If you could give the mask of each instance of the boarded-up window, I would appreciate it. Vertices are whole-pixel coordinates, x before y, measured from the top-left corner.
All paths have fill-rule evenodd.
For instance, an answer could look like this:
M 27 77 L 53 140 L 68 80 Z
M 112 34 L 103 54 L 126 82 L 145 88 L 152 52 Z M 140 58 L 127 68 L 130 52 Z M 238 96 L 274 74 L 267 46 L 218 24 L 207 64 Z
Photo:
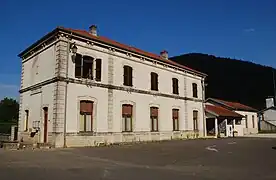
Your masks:
M 198 111 L 194 110 L 193 113 L 193 127 L 194 131 L 197 131 L 198 129 Z
M 24 131 L 28 131 L 29 117 L 29 110 L 25 110 L 25 114 L 24 127 Z
M 158 90 L 158 74 L 157 73 L 151 72 L 151 90 L 159 91 Z
M 156 107 L 150 107 L 150 112 L 151 126 L 151 131 L 158 131 L 158 108 Z
M 172 80 L 173 90 L 173 94 L 179 94 L 178 80 L 179 79 L 173 78 Z
M 93 79 L 93 58 L 89 56 L 83 56 L 83 78 L 92 79 Z
M 79 131 L 84 132 L 89 132 L 93 130 L 93 102 L 91 101 L 80 101 L 80 116 Z
M 172 112 L 173 126 L 173 131 L 179 131 L 179 110 L 177 109 L 173 109 Z
M 75 77 L 77 78 L 81 78 L 82 76 L 82 56 L 80 54 L 76 54 L 75 65 Z
M 128 66 L 124 66 L 124 85 L 127 86 L 132 86 L 132 67 Z
M 133 116 L 132 114 L 133 110 L 133 106 L 128 104 L 123 104 L 122 107 L 122 131 L 125 132 L 131 132 L 132 130 L 132 120 Z
M 198 98 L 198 94 L 197 85 L 196 83 L 193 83 L 192 86 L 193 97 L 196 98 Z
M 101 59 L 96 59 L 96 75 L 95 80 L 97 81 L 101 81 L 101 69 L 102 63 Z
M 252 115 L 252 128 L 255 128 L 255 117 L 256 116 Z

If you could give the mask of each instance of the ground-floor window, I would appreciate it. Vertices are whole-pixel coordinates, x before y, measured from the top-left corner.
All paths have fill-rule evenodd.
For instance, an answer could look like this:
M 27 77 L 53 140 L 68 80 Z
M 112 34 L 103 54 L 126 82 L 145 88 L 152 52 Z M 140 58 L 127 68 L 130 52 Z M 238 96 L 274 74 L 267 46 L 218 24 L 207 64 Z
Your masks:
M 80 109 L 79 126 L 79 131 L 82 132 L 89 132 L 93 131 L 93 102 L 91 101 L 80 101 Z
M 252 127 L 255 128 L 255 117 L 256 116 L 252 115 Z
M 194 110 L 193 113 L 193 127 L 194 131 L 198 131 L 198 111 Z
M 128 104 L 123 104 L 122 107 L 122 131 L 125 132 L 130 132 L 132 131 L 132 127 L 133 111 L 133 106 Z
M 177 109 L 173 109 L 172 112 L 173 126 L 173 131 L 179 131 L 179 110 Z
M 247 129 L 248 127 L 248 117 L 249 116 L 245 115 L 245 125 Z
M 151 107 L 150 110 L 151 127 L 151 131 L 158 131 L 158 108 L 156 107 Z
M 25 114 L 24 125 L 24 131 L 28 132 L 26 131 L 28 131 L 29 117 L 29 110 L 25 110 Z

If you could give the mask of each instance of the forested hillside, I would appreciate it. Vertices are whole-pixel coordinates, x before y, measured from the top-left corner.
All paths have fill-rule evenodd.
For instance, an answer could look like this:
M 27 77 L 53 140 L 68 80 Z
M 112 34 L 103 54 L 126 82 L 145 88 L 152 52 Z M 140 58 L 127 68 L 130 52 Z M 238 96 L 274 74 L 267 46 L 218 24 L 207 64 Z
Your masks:
M 259 109 L 263 109 L 265 106 L 265 98 L 270 96 L 274 96 L 273 79 L 273 69 L 276 76 L 276 72 L 273 68 L 260 65 L 249 62 L 226 58 L 215 57 L 215 56 L 204 54 L 193 53 L 191 54 L 187 54 L 170 58 L 170 59 L 175 61 L 179 63 L 208 74 L 207 81 L 208 85 L 206 91 L 206 97 L 218 98 L 231 101 L 236 101 L 253 107 Z

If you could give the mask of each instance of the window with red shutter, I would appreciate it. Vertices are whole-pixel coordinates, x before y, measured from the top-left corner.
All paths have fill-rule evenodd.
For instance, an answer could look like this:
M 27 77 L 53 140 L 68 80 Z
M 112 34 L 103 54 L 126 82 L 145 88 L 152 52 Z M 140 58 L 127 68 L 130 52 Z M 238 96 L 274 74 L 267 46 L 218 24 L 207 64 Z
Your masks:
M 160 110 L 156 107 L 150 107 L 150 112 L 151 126 L 151 131 L 155 132 L 158 131 L 158 110 Z
M 179 131 L 179 109 L 172 109 L 172 113 L 173 127 L 173 131 Z
M 129 104 L 123 104 L 122 107 L 122 131 L 125 132 L 131 132 L 132 130 L 132 119 L 133 117 L 132 118 L 133 114 L 132 116 L 133 112 L 132 113 L 133 109 L 133 106 Z

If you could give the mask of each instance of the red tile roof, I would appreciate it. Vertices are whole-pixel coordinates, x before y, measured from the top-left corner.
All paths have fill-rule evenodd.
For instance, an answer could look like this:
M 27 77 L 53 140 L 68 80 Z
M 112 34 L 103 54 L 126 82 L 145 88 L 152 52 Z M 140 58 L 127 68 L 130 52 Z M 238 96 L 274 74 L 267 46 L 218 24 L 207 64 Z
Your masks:
M 93 40 L 97 41 L 114 46 L 128 51 L 132 52 L 148 57 L 158 60 L 162 62 L 166 63 L 194 72 L 201 75 L 205 76 L 207 75 L 203 73 L 195 70 L 193 69 L 177 63 L 171 60 L 162 58 L 160 55 L 158 55 L 148 52 L 144 51 L 140 49 L 123 44 L 105 37 L 101 36 L 95 36 L 84 30 L 80 30 L 74 29 L 69 28 L 59 27 L 59 29 L 64 30 L 77 35 L 92 39 Z
M 216 101 L 218 101 L 223 104 L 232 108 L 235 110 L 250 111 L 255 111 L 257 112 L 258 110 L 254 108 L 248 106 L 237 102 L 232 102 L 218 99 L 210 98 Z
M 235 112 L 219 106 L 213 105 L 207 105 L 206 103 L 206 107 L 205 110 L 210 113 L 213 114 L 214 114 L 219 117 L 231 117 L 242 118 L 243 116 Z

